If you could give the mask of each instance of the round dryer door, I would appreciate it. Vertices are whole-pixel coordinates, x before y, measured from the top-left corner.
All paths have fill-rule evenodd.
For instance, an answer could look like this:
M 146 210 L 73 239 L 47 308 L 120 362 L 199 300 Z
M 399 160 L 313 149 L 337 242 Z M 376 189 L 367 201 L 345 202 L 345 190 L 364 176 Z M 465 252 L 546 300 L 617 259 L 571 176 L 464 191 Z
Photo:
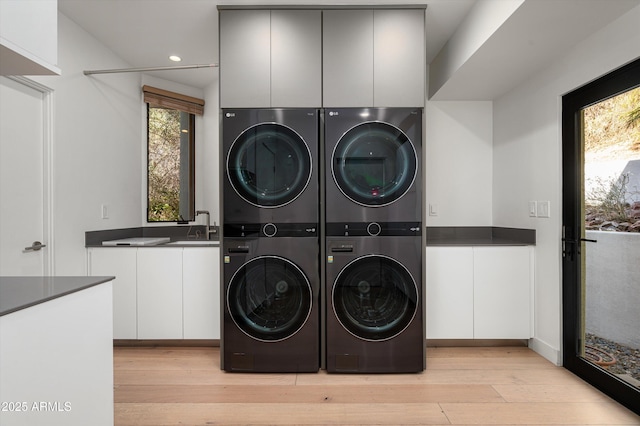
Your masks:
M 334 149 L 332 160 L 332 174 L 337 185 L 344 195 L 358 204 L 374 207 L 387 205 L 399 199 L 409 190 L 415 179 L 417 172 L 417 155 L 412 143 L 402 130 L 387 123 L 379 122 L 366 122 L 352 128 L 341 137 Z
M 369 255 L 357 259 L 348 264 L 339 274 L 334 283 L 332 294 L 332 299 L 334 312 L 341 325 L 354 336 L 366 340 L 378 341 L 390 339 L 401 333 L 411 322 L 415 316 L 417 310 L 418 290 L 414 280 L 406 268 L 398 262 L 388 257 L 377 255 Z
M 293 263 L 283 258 L 272 256 L 264 256 L 253 259 L 242 266 L 233 276 L 228 286 L 227 297 L 227 305 L 232 318 L 236 325 L 245 333 L 251 337 L 261 341 L 278 341 L 283 340 L 293 335 L 303 327 L 310 314 L 312 306 L 312 290 L 309 282 L 301 270 Z
M 274 123 L 263 123 L 248 128 L 235 140 L 230 148 L 227 159 L 227 175 L 233 188 L 244 200 L 253 205 L 260 207 L 270 208 L 283 206 L 294 200 L 304 191 L 311 177 L 311 154 L 306 144 L 300 135 L 288 127 Z

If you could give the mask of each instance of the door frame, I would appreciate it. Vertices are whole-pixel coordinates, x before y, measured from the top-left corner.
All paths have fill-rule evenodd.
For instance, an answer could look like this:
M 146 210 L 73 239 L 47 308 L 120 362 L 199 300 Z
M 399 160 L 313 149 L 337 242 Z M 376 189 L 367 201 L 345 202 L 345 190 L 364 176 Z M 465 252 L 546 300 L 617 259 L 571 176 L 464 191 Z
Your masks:
M 640 408 L 637 404 L 639 391 L 628 383 L 594 366 L 579 356 L 582 315 L 582 266 L 581 255 L 584 251 L 584 230 L 582 206 L 583 191 L 582 128 L 582 116 L 579 112 L 584 108 L 634 88 L 640 86 L 640 58 L 629 63 L 567 94 L 562 97 L 562 185 L 563 209 L 562 274 L 563 366 L 633 411 L 640 414 Z
M 38 92 L 42 94 L 42 125 L 43 131 L 42 140 L 43 144 L 42 151 L 43 200 L 43 243 L 48 246 L 43 251 L 43 276 L 53 276 L 55 269 L 54 255 L 55 251 L 53 209 L 54 205 L 53 188 L 53 177 L 54 163 L 53 153 L 54 131 L 54 108 L 53 89 L 40 83 L 26 77 L 20 76 L 4 76 L 7 78 Z

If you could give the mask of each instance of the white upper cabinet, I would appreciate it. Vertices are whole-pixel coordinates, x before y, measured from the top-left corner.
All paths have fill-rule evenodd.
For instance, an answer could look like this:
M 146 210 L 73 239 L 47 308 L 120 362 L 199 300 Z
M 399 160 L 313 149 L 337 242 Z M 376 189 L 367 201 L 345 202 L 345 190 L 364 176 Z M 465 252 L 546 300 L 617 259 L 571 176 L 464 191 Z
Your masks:
M 385 9 L 367 10 L 358 9 L 354 10 L 327 10 L 323 12 L 323 107 L 424 107 L 426 78 L 425 51 L 424 9 Z
M 220 10 L 220 85 L 221 107 L 270 107 L 270 53 L 271 49 L 270 26 L 270 10 Z
M 321 107 L 321 10 L 220 10 L 220 60 L 221 104 L 222 108 L 245 107 L 263 108 L 274 107 Z
M 325 10 L 323 16 L 323 107 L 366 107 L 374 105 L 373 76 L 374 49 L 373 42 L 373 10 Z
M 373 66 L 374 88 L 374 106 L 385 107 L 424 107 L 426 76 L 425 72 L 426 64 L 425 31 L 424 26 L 425 14 L 424 10 L 406 9 L 394 10 L 388 9 L 374 10 L 374 57 Z
M 57 0 L 0 0 L 0 75 L 60 75 L 60 70 L 57 66 L 58 57 L 57 34 Z
M 271 107 L 320 107 L 322 94 L 321 55 L 321 10 L 273 10 L 271 14 Z

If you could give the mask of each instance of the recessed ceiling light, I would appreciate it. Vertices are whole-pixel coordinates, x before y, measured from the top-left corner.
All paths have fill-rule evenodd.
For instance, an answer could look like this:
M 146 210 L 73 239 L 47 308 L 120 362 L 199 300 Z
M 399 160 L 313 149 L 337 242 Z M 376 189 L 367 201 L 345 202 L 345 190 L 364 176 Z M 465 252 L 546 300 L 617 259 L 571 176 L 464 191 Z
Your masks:
M 170 61 L 179 62 L 182 60 L 181 57 L 180 57 L 176 55 L 173 55 L 169 56 Z

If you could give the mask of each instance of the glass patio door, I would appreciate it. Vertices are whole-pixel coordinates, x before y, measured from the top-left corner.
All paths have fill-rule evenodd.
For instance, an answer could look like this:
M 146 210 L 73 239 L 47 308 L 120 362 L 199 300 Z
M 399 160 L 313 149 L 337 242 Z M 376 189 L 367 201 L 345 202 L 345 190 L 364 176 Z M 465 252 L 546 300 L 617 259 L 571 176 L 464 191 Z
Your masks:
M 564 96 L 563 101 L 563 352 L 566 367 L 630 408 L 640 410 L 636 403 L 640 398 L 640 139 L 640 59 Z

